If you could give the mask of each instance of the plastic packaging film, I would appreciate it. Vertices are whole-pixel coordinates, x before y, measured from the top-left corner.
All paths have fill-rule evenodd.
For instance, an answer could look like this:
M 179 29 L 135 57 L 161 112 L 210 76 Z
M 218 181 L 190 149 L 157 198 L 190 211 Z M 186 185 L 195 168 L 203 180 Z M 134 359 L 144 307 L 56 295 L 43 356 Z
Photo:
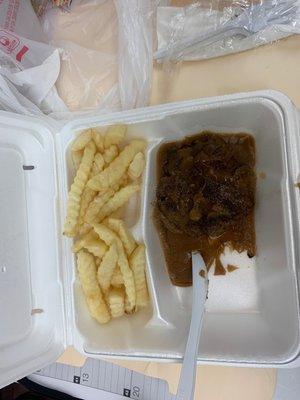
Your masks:
M 121 101 L 123 109 L 138 107 L 148 104 L 150 92 L 152 73 L 153 43 L 154 15 L 156 6 L 155 2 L 146 0 L 115 0 L 116 7 L 119 21 L 119 80 Z
M 0 108 L 24 114 L 48 114 L 56 118 L 72 118 L 74 114 L 89 113 L 95 111 L 108 112 L 148 105 L 152 78 L 152 62 L 154 49 L 158 48 L 153 58 L 161 62 L 205 59 L 242 51 L 300 32 L 299 0 L 269 0 L 251 3 L 246 0 L 229 1 L 225 0 L 90 0 L 74 0 L 65 8 L 53 7 L 51 0 L 34 0 L 34 4 L 39 16 L 35 14 L 30 2 L 17 0 L 3 0 L 0 5 Z
M 63 12 L 58 8 L 53 8 L 45 12 L 41 23 L 50 43 L 61 50 L 61 68 L 57 83 L 58 92 L 70 111 L 101 109 L 105 97 L 110 96 L 109 103 L 112 109 L 118 108 L 119 104 L 117 85 L 117 38 L 118 30 L 116 13 L 112 1 L 74 1 L 69 12 Z
M 241 0 L 230 2 L 222 0 L 200 0 L 202 1 L 180 2 L 189 4 L 183 7 L 158 7 L 157 16 L 158 49 L 154 58 L 160 62 L 170 60 L 197 60 L 206 59 L 247 50 L 300 32 L 300 22 L 299 1 L 292 0 L 258 1 L 249 2 Z
M 30 2 L 5 0 L 0 3 L 0 62 L 1 68 L 0 75 L 0 107 L 5 110 L 30 114 L 49 114 L 57 118 L 71 118 L 74 114 L 90 112 L 94 110 L 105 112 L 147 105 L 149 96 L 152 73 L 152 41 L 154 29 L 153 22 L 157 3 L 144 0 L 125 1 L 113 0 L 74 0 L 67 9 L 53 7 L 50 0 L 37 1 L 33 2 L 40 18 L 35 15 Z M 34 92 L 34 96 L 28 96 L 28 92 Z M 21 76 L 16 76 L 19 72 L 23 72 Z M 42 94 L 39 86 L 43 87 Z

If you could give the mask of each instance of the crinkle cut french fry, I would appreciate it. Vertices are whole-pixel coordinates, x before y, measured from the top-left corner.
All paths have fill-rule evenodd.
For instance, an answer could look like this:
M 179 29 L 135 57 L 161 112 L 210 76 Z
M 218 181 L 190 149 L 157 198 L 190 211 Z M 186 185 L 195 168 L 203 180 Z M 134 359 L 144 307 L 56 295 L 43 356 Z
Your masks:
M 101 173 L 104 168 L 105 162 L 102 154 L 100 153 L 96 153 L 94 160 L 95 170 L 95 175 Z
M 110 164 L 118 155 L 118 147 L 116 145 L 112 145 L 104 151 L 103 156 L 106 166 Z
M 67 213 L 64 228 L 64 234 L 71 237 L 75 236 L 77 232 L 79 213 L 80 213 L 81 197 L 87 181 L 88 180 L 93 161 L 95 152 L 95 145 L 91 140 L 85 148 L 83 155 L 82 160 L 78 169 L 73 183 L 70 190 L 67 205 Z
M 101 259 L 97 257 L 93 257 L 95 258 L 95 264 L 97 269 L 98 269 L 101 263 Z
M 120 219 L 123 218 L 124 214 L 124 207 L 121 207 L 110 215 L 110 218 Z
M 119 255 L 118 260 L 118 264 L 120 269 L 123 276 L 125 289 L 128 299 L 129 304 L 128 309 L 133 312 L 135 311 L 136 307 L 136 296 L 134 280 L 133 274 L 130 268 L 128 260 L 126 256 L 124 248 L 122 243 L 120 239 L 117 241 L 118 255 Z
M 73 165 L 76 171 L 79 167 L 82 159 L 83 153 L 82 149 L 77 151 L 72 151 L 72 154 L 71 154 Z
M 123 289 L 121 288 L 112 288 L 108 293 L 106 298 L 110 309 L 111 315 L 113 318 L 117 318 L 123 315 L 124 315 L 125 309 L 125 294 Z
M 110 215 L 121 207 L 129 200 L 131 196 L 139 190 L 140 186 L 132 184 L 122 188 L 111 197 L 103 206 L 98 213 L 96 218 L 97 222 L 101 222 L 102 220 Z
M 76 253 L 82 249 L 84 249 L 83 248 L 87 250 L 96 257 L 100 259 L 104 256 L 108 249 L 106 245 L 103 241 L 99 239 L 99 236 L 95 233 L 93 229 L 92 230 L 76 241 L 72 247 L 72 251 Z
M 103 240 L 109 247 L 114 241 L 117 245 L 118 257 L 118 261 L 117 263 L 123 276 L 125 289 L 128 300 L 128 310 L 133 312 L 135 310 L 136 300 L 135 287 L 133 273 L 131 270 L 122 242 L 119 238 L 113 231 L 103 224 L 94 224 L 93 226 L 95 231 L 99 236 L 101 240 Z
M 77 255 L 77 265 L 79 278 L 86 300 L 91 316 L 97 320 L 101 324 L 107 323 L 110 319 L 110 315 L 109 310 L 104 299 L 99 285 L 97 279 L 97 269 L 95 264 L 94 257 L 90 254 L 83 250 L 80 250 Z
M 100 128 L 93 128 L 91 129 L 92 133 L 92 137 L 95 143 L 98 150 L 99 151 L 102 153 L 104 150 L 104 139 L 102 135 L 102 129 Z
M 110 163 L 108 167 L 104 169 L 101 173 L 92 178 L 88 182 L 88 186 L 94 190 L 98 190 L 98 191 L 107 189 L 117 183 L 125 173 L 131 162 L 136 154 L 144 150 L 146 146 L 146 142 L 142 140 L 132 140 L 130 144 L 125 147 L 119 155 Z
M 131 304 L 127 295 L 126 293 L 125 298 L 125 313 L 128 314 L 132 314 L 137 310 L 133 309 L 132 310 Z
M 92 137 L 92 133 L 91 129 L 86 129 L 78 135 L 74 142 L 73 141 L 72 150 L 73 152 L 81 150 L 85 148 L 87 144 L 91 141 Z
M 85 188 L 82 195 L 80 210 L 78 223 L 79 227 L 84 223 L 84 218 L 89 205 L 94 199 L 96 197 L 97 193 L 88 187 L 85 187 Z
M 86 212 L 89 205 L 97 195 L 97 192 L 96 192 L 87 186 L 84 189 L 81 200 L 81 204 L 80 209 L 78 225 L 79 225 L 79 228 L 83 225 Z M 91 176 L 94 176 L 102 170 L 104 165 L 104 161 L 102 155 L 99 153 L 97 153 L 94 158 L 94 160 L 91 172 Z M 86 230 L 85 229 L 81 229 L 81 232 Z
M 84 248 L 85 248 L 93 255 L 101 260 L 107 252 L 108 248 L 105 243 L 97 238 L 96 240 L 94 239 L 87 242 L 85 244 Z
M 89 223 L 96 222 L 97 218 L 96 218 L 101 209 L 115 194 L 119 189 L 120 187 L 126 183 L 127 183 L 127 179 L 126 176 L 123 176 L 118 183 L 117 183 L 112 187 L 105 191 L 103 191 L 99 192 L 97 196 L 89 206 L 87 211 L 85 220 L 89 222 Z
M 91 240 L 99 239 L 99 236 L 93 231 L 95 230 L 92 230 L 83 236 L 74 243 L 72 247 L 72 251 L 75 253 L 76 253 L 83 248 L 84 248 L 85 244 Z
M 97 273 L 98 281 L 99 284 L 103 292 L 103 293 L 107 293 L 111 283 L 111 279 L 114 271 L 116 267 L 118 259 L 118 255 L 117 246 L 115 242 L 113 242 L 110 246 L 108 250 L 103 257 Z
M 135 284 L 136 292 L 136 307 L 143 307 L 147 305 L 149 300 L 149 296 L 147 287 L 147 283 L 145 273 L 146 262 L 145 255 L 145 249 L 144 245 L 139 245 L 132 254 L 130 258 L 130 265 L 134 275 Z
M 85 221 L 89 223 L 93 223 L 101 209 L 108 200 L 114 195 L 114 191 L 113 189 L 109 189 L 109 190 L 103 193 L 99 193 L 90 204 L 87 209 L 85 217 Z
M 111 283 L 112 286 L 118 288 L 124 285 L 124 281 L 123 276 L 121 272 L 119 267 L 116 267 L 114 271 L 112 276 Z
M 145 158 L 143 153 L 142 152 L 138 152 L 140 153 L 137 153 L 129 166 L 128 171 L 128 176 L 131 178 L 129 179 L 135 180 L 139 178 L 142 174 L 145 166 Z
M 91 228 L 89 224 L 85 222 L 83 222 L 83 224 L 78 227 L 78 235 L 84 235 L 88 234 L 91 230 Z
M 127 128 L 126 125 L 120 124 L 119 125 L 115 125 L 108 127 L 106 134 L 104 138 L 104 148 L 108 148 L 112 145 L 117 145 L 121 143 L 125 136 Z
M 131 233 L 126 227 L 123 220 L 112 218 L 108 218 L 105 221 L 108 227 L 118 234 L 123 244 L 125 249 L 128 256 L 130 256 L 133 251 L 136 247 L 136 243 Z

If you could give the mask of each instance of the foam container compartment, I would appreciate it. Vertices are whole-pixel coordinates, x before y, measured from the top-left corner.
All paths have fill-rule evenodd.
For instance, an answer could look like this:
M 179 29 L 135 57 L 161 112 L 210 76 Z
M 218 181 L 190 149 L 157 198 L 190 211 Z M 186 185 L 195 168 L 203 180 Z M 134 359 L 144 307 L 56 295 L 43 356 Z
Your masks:
M 99 116 L 89 116 L 66 123 L 58 123 L 46 118 L 21 116 L 4 112 L 0 112 L 0 236 L 0 386 L 3 386 L 56 360 L 66 346 L 71 345 L 88 357 L 112 357 L 161 361 L 180 361 L 185 347 L 191 311 L 191 288 L 172 287 L 167 273 L 162 249 L 152 218 L 156 186 L 156 154 L 161 143 L 178 139 L 206 130 L 221 132 L 249 132 L 255 136 L 257 151 L 257 202 L 256 215 L 257 257 L 251 261 L 245 255 L 227 252 L 223 260 L 240 265 L 238 270 L 225 276 L 210 276 L 209 292 L 199 349 L 199 363 L 276 367 L 300 366 L 300 329 L 298 284 L 299 274 L 299 190 L 294 184 L 300 180 L 299 156 L 300 144 L 298 111 L 287 97 L 275 91 L 261 91 L 164 105 Z M 71 250 L 71 240 L 61 235 L 68 190 L 74 175 L 71 163 L 70 145 L 80 130 L 90 127 L 110 125 L 121 121 L 128 125 L 128 138 L 141 137 L 148 139 L 147 162 L 141 195 L 130 202 L 126 213 L 127 221 L 138 240 L 144 241 L 147 247 L 147 276 L 152 305 L 132 316 L 117 319 L 102 327 L 89 316 L 76 274 L 75 260 Z

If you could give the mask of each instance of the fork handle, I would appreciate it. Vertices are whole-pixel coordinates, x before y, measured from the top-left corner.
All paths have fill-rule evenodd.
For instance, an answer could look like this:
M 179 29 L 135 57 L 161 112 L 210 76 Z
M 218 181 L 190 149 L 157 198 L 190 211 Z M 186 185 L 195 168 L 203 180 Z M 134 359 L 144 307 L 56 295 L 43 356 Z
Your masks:
M 247 36 L 251 33 L 248 30 L 242 27 L 230 26 L 232 27 L 226 26 L 228 27 L 221 27 L 215 30 L 211 30 L 207 32 L 197 35 L 192 38 L 185 39 L 181 41 L 176 45 L 176 49 L 174 54 L 172 54 L 172 48 L 168 49 L 167 47 L 157 51 L 153 57 L 158 61 L 162 61 L 167 55 L 170 50 L 171 54 L 171 58 L 176 59 L 180 58 L 182 52 L 191 47 L 197 44 L 201 44 L 203 46 L 212 44 L 220 40 L 226 39 L 226 38 L 237 35 Z
M 203 315 L 200 317 L 198 313 L 194 315 L 194 319 L 191 320 L 191 327 L 194 327 L 190 331 L 186 347 L 186 352 L 184 358 L 178 389 L 176 397 L 176 400 L 194 400 L 195 383 L 197 367 L 198 348 L 200 336 L 201 329 L 199 327 L 202 323 Z
M 198 349 L 205 304 L 207 292 L 207 278 L 203 278 L 198 274 L 201 268 L 193 268 L 193 299 L 192 314 L 188 338 L 183 362 L 181 372 L 177 393 L 175 400 L 193 400 L 195 388 L 195 381 L 197 366 Z M 201 262 L 205 265 L 202 258 L 196 261 Z

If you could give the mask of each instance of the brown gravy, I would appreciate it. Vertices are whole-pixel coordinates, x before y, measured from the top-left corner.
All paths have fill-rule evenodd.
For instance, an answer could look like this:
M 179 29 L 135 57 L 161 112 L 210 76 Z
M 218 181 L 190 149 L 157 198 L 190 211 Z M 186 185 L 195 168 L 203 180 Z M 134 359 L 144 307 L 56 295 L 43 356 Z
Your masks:
M 238 269 L 238 267 L 231 264 L 228 264 L 227 267 L 227 272 L 229 272 L 229 273 L 233 272 Z
M 219 259 L 226 246 L 239 252 L 247 251 L 249 258 L 253 257 L 256 252 L 254 215 L 256 182 L 255 165 L 255 141 L 251 135 L 242 133 L 236 134 L 219 134 L 208 132 L 203 132 L 180 141 L 164 144 L 160 147 L 157 158 L 158 178 L 154 216 L 156 224 L 162 243 L 169 275 L 173 284 L 179 286 L 188 286 L 192 284 L 191 258 L 191 251 L 199 251 L 203 257 L 208 269 L 215 264 L 215 275 L 226 275 L 226 270 Z

